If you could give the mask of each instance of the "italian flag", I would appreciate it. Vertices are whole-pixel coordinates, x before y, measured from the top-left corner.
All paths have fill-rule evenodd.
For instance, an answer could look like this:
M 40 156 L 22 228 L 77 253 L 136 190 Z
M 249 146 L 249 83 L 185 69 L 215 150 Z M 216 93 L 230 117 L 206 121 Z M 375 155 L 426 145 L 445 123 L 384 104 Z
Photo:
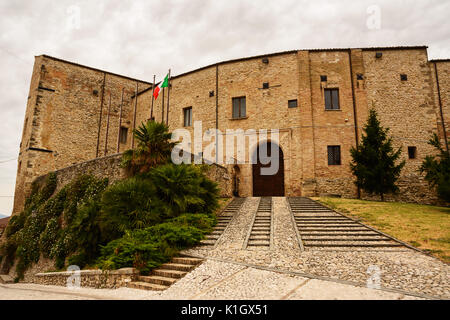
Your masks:
M 162 88 L 167 87 L 168 87 L 168 73 L 165 78 L 154 90 L 154 91 L 153 95 L 155 99 L 157 99 L 160 91 L 161 91 Z

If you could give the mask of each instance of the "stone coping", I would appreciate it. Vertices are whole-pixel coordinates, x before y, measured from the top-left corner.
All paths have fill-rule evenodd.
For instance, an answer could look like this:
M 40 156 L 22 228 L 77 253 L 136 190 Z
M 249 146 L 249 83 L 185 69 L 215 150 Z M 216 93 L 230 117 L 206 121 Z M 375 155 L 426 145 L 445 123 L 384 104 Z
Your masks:
M 134 275 L 139 274 L 139 271 L 135 268 L 120 268 L 122 269 L 114 270 L 102 270 L 98 269 L 88 270 L 72 271 L 54 272 L 50 272 L 38 273 L 34 275 L 37 277 L 41 277 L 62 276 L 70 276 L 77 272 L 81 275 L 89 276 L 90 275 L 99 275 L 103 274 L 114 275 Z

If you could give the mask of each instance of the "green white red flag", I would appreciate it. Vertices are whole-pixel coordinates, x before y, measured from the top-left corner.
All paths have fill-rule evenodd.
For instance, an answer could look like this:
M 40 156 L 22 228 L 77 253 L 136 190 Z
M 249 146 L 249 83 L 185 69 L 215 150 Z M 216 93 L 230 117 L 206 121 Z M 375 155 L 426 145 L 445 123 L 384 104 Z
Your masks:
M 161 91 L 162 88 L 168 87 L 168 81 L 169 75 L 167 74 L 163 81 L 154 89 L 153 95 L 155 99 L 157 99 L 160 91 Z

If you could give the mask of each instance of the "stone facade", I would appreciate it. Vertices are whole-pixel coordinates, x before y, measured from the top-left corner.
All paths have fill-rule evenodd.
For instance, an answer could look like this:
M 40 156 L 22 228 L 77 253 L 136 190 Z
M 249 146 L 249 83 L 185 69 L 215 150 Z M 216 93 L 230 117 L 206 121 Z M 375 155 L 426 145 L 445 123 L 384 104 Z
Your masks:
M 192 107 L 193 121 L 202 121 L 201 134 L 216 128 L 225 134 L 227 129 L 269 129 L 279 129 L 279 144 L 284 156 L 284 188 L 286 196 L 303 195 L 337 194 L 346 197 L 356 197 L 357 193 L 349 167 L 350 156 L 349 149 L 359 141 L 370 107 L 378 112 L 382 125 L 389 128 L 396 147 L 402 147 L 402 157 L 407 162 L 400 179 L 400 194 L 391 198 L 403 201 L 435 203 L 437 198 L 417 170 L 425 156 L 436 152 L 427 143 L 432 133 L 437 132 L 443 142 L 448 136 L 447 128 L 450 124 L 450 60 L 427 61 L 427 47 L 392 47 L 382 48 L 305 50 L 283 52 L 222 62 L 172 77 L 169 109 L 167 103 L 167 88 L 163 108 L 162 95 L 155 101 L 152 109 L 152 84 L 46 56 L 36 56 L 31 82 L 19 159 L 16 187 L 14 213 L 22 209 L 25 196 L 33 179 L 48 172 L 99 157 L 124 151 L 133 145 L 131 130 L 152 116 L 158 121 L 167 120 L 171 130 L 183 128 L 183 108 Z M 246 163 L 228 166 L 229 172 L 237 172 L 239 196 L 251 196 L 253 192 L 252 166 L 247 155 L 256 147 L 246 142 Z M 331 88 L 339 89 L 339 110 L 325 110 L 324 91 Z M 246 117 L 239 119 L 232 119 L 232 98 L 246 96 Z M 341 146 L 341 165 L 328 165 L 327 149 L 330 145 Z M 126 144 L 119 143 L 119 123 L 129 129 Z M 408 147 L 416 147 L 416 158 L 408 159 Z M 288 108 L 288 101 L 297 99 L 297 107 Z M 195 141 L 191 141 L 192 152 L 196 154 Z M 120 109 L 122 88 L 124 92 L 124 102 Z M 407 75 L 407 80 L 401 80 L 401 74 Z M 184 128 L 193 133 L 193 126 Z M 202 142 L 197 144 L 197 150 L 201 150 Z M 109 94 L 113 102 L 109 108 Z M 268 83 L 268 88 L 263 88 L 263 83 Z

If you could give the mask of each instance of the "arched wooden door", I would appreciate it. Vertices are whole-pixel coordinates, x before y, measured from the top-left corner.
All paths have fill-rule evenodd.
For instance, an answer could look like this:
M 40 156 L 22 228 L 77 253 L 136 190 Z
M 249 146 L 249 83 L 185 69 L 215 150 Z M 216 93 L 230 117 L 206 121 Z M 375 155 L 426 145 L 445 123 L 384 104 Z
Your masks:
M 273 175 L 261 175 L 261 167 L 270 167 L 270 163 L 266 165 L 261 164 L 259 157 L 259 150 L 260 146 L 259 144 L 255 151 L 257 156 L 257 163 L 252 165 L 253 181 L 253 195 L 258 197 L 263 196 L 284 196 L 284 159 L 282 149 L 277 145 L 278 149 L 279 159 L 279 167 L 277 173 Z M 267 144 L 267 154 L 270 158 L 271 154 L 271 142 L 269 141 L 267 142 L 262 142 Z

